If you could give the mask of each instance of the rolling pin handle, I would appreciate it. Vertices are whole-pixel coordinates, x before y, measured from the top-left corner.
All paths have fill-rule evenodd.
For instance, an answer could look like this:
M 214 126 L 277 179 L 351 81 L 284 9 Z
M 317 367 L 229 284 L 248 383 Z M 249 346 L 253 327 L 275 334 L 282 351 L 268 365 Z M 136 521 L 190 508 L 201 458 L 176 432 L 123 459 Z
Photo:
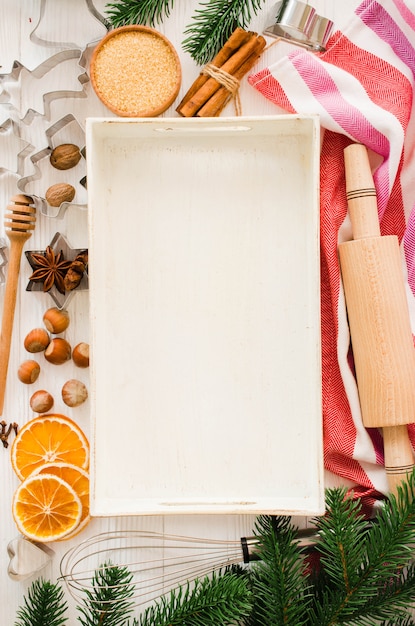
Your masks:
M 378 215 L 377 198 L 372 175 L 368 160 L 367 148 L 361 144 L 351 144 L 344 150 L 346 185 L 346 193 L 353 235 L 354 240 L 370 237 L 380 236 L 380 229 Z
M 400 425 L 398 426 L 384 427 L 383 430 L 385 461 L 385 468 L 389 486 L 390 492 L 397 496 L 397 488 L 413 471 L 415 462 L 413 452 L 406 425 Z

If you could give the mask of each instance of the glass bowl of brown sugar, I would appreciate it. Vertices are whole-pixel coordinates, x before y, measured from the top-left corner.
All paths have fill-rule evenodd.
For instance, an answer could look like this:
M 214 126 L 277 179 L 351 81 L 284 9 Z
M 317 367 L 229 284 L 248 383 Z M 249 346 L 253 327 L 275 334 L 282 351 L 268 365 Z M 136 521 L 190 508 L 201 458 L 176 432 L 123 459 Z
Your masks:
M 172 43 L 162 34 L 153 28 L 137 25 L 130 25 L 113 29 L 98 43 L 93 52 L 90 63 L 90 79 L 95 92 L 107 108 L 119 116 L 130 117 L 155 117 L 167 110 L 177 97 L 180 88 L 182 76 L 180 59 Z

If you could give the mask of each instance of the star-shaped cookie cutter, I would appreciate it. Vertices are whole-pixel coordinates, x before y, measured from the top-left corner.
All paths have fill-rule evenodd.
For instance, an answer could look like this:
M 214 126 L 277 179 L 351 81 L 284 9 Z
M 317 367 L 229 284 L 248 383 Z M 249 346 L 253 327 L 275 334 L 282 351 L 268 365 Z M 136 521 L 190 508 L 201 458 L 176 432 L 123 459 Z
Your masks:
M 29 280 L 26 291 L 35 292 L 42 292 L 51 297 L 56 305 L 59 309 L 65 309 L 76 292 L 87 290 L 89 286 L 88 273 L 86 269 L 79 285 L 76 289 L 62 294 L 60 293 L 54 285 L 48 292 L 43 292 L 43 283 Z M 78 254 L 85 250 L 85 248 L 73 249 L 67 240 L 61 233 L 57 232 L 53 238 L 49 245 L 56 254 L 62 251 L 65 260 L 73 261 Z M 30 251 L 25 251 L 25 255 L 32 269 L 36 270 L 36 265 L 32 258 L 32 254 L 43 254 L 45 250 L 34 250 Z

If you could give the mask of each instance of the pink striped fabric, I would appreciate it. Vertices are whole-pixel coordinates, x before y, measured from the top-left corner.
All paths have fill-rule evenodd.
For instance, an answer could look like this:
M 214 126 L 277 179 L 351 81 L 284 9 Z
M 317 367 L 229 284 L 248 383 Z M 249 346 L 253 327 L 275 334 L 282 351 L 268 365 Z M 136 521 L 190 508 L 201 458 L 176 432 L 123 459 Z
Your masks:
M 362 423 L 349 339 L 348 327 L 337 254 L 337 244 L 350 238 L 345 191 L 343 149 L 352 142 L 364 143 L 369 150 L 378 197 L 379 213 L 382 234 L 396 234 L 401 242 L 403 275 L 406 281 L 411 320 L 415 329 L 415 137 L 414 94 L 415 54 L 415 0 L 364 0 L 357 9 L 346 28 L 331 37 L 326 52 L 316 54 L 294 47 L 274 64 L 248 77 L 249 83 L 269 100 L 288 112 L 319 114 L 323 131 L 321 158 L 321 292 L 324 444 L 325 466 L 327 470 L 355 484 L 354 493 L 370 505 L 388 492 L 384 466 L 382 438 L 378 429 L 365 429 Z M 409 427 L 411 441 L 415 447 L 415 426 Z

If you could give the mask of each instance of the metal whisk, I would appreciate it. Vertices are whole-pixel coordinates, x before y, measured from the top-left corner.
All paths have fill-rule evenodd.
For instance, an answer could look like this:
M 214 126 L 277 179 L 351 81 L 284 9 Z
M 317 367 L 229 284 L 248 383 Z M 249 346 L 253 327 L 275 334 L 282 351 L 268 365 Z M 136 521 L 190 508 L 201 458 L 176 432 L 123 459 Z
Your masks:
M 154 532 L 133 531 L 115 531 L 96 535 L 71 548 L 63 557 L 60 564 L 60 572 L 70 594 L 79 601 L 85 598 L 85 592 L 92 590 L 92 580 L 96 570 L 114 567 L 126 567 L 132 574 L 135 591 L 132 599 L 137 607 L 148 603 L 183 584 L 205 576 L 231 565 L 249 563 L 257 558 L 255 551 L 258 542 L 255 537 L 251 537 L 228 541 L 171 535 Z M 312 529 L 305 529 L 299 532 L 300 544 L 306 547 L 312 544 L 312 538 L 315 533 Z

